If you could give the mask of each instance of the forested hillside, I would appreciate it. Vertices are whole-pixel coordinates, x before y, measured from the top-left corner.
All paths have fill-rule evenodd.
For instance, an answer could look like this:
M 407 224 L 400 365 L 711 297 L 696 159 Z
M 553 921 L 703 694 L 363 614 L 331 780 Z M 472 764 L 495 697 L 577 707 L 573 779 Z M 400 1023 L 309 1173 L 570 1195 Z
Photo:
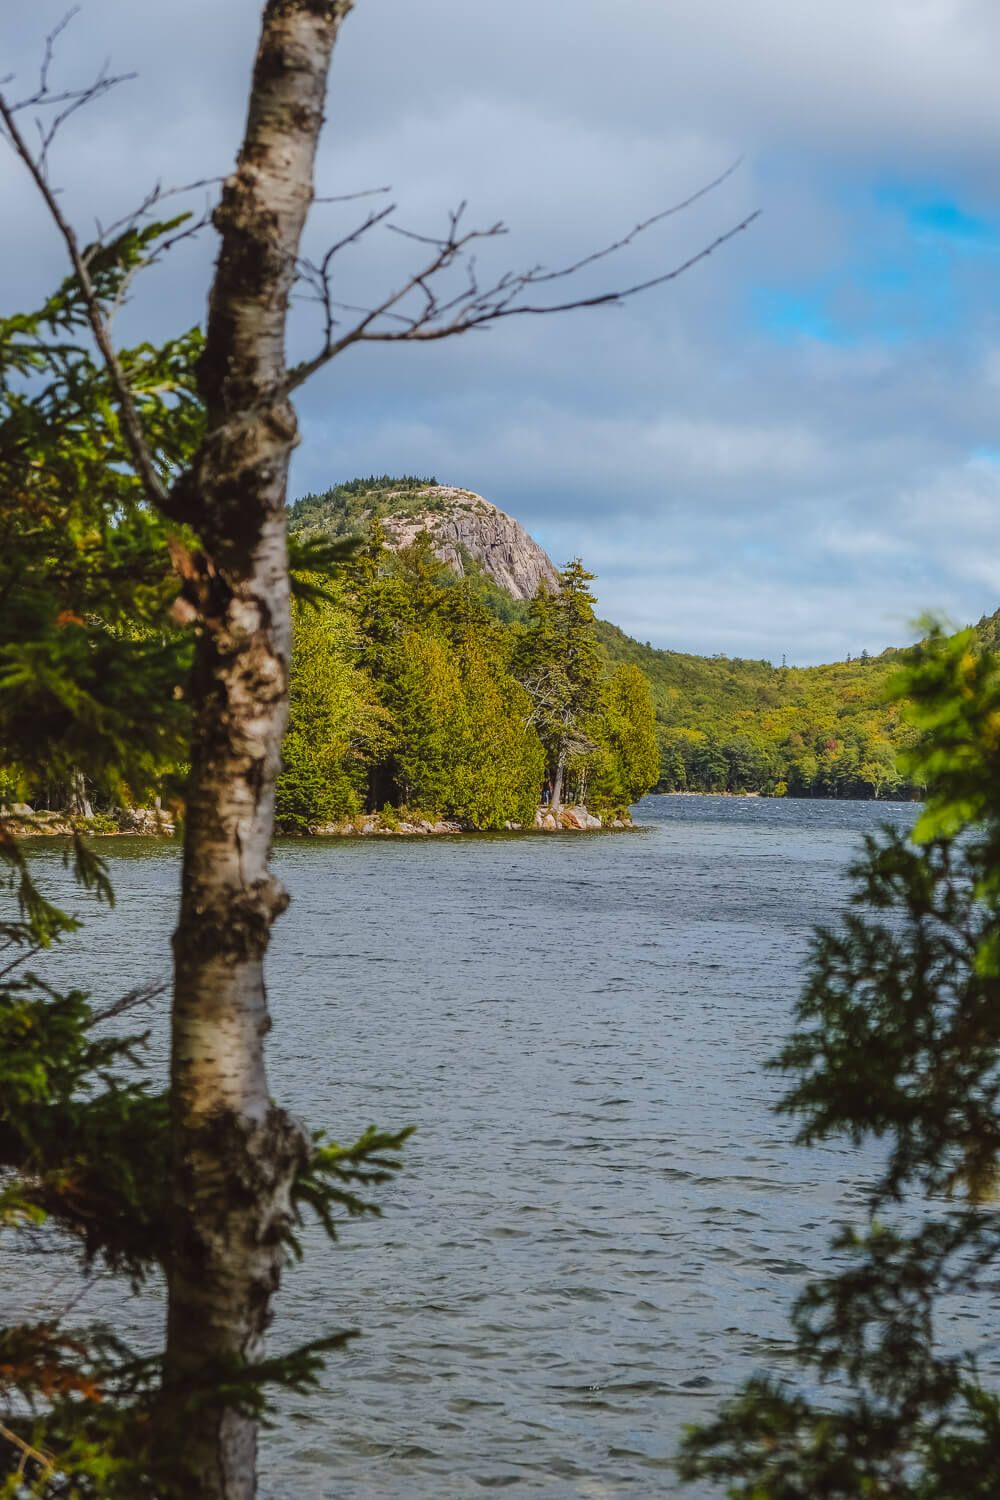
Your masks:
M 877 655 L 810 668 L 776 667 L 766 661 L 697 656 L 661 650 L 636 642 L 608 622 L 599 622 L 599 636 L 610 660 L 638 665 L 651 685 L 662 759 L 660 790 L 749 791 L 793 796 L 871 798 L 916 796 L 922 789 L 908 785 L 896 768 L 896 752 L 914 739 L 903 702 L 892 701 L 892 684 L 903 663 L 903 651 L 891 648 Z M 1000 647 L 1000 613 L 980 619 L 975 629 L 980 644 L 990 651 Z
M 305 498 L 290 508 L 292 550 L 302 596 L 296 604 L 291 717 L 277 793 L 279 817 L 286 830 L 322 827 L 366 812 L 409 809 L 484 829 L 533 821 L 543 787 L 554 800 L 585 801 L 605 815 L 617 813 L 648 789 L 861 798 L 916 795 L 897 770 L 896 753 L 910 735 L 903 703 L 892 701 L 891 682 L 902 661 L 898 649 L 816 668 L 774 667 L 770 662 L 677 653 L 641 644 L 594 616 L 589 574 L 576 561 L 560 572 L 517 522 L 471 491 L 442 486 L 433 478 L 372 476 Z M 0 767 L 0 799 L 83 813 L 112 813 L 130 793 L 102 788 L 79 764 L 32 778 L 9 755 Z M 184 767 L 165 765 L 160 783 L 165 801 L 175 804 L 182 794 Z M 990 650 L 1000 645 L 1000 612 L 978 622 L 979 640 Z M 165 552 L 160 587 L 167 596 L 172 586 Z M 331 543 L 342 559 L 331 569 Z
M 651 684 L 662 760 L 661 790 L 758 791 L 767 794 L 826 797 L 876 797 L 911 795 L 895 767 L 896 752 L 910 734 L 901 703 L 888 701 L 891 678 L 900 665 L 900 652 L 891 649 L 878 656 L 810 668 L 774 667 L 770 662 L 721 657 L 709 658 L 660 650 L 637 643 L 613 626 L 602 621 L 599 636 L 611 660 L 637 664 Z

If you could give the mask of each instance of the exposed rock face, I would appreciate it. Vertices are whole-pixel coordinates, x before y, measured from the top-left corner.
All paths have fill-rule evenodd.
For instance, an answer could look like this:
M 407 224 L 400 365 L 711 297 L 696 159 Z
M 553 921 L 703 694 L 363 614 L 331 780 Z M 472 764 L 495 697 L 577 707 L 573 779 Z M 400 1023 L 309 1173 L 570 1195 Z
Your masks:
M 542 581 L 554 590 L 557 586 L 556 569 L 547 554 L 524 530 L 517 521 L 474 492 L 446 486 L 433 486 L 416 495 L 407 492 L 408 513 L 384 516 L 383 521 L 387 540 L 395 549 L 408 545 L 422 531 L 428 531 L 435 541 L 435 553 L 461 576 L 465 574 L 465 558 L 470 556 L 489 577 L 517 600 L 532 599 Z M 395 497 L 391 492 L 386 498 L 391 502 Z
M 559 817 L 562 827 L 583 831 L 600 829 L 602 825 L 601 819 L 592 813 L 584 806 L 570 806 L 561 809 Z

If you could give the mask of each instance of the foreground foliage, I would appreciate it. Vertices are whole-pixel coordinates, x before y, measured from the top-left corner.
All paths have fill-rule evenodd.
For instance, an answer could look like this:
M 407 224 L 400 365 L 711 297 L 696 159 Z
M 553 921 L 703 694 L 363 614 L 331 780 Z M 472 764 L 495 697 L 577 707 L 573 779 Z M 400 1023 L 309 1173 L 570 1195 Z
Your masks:
M 178 586 L 170 555 L 191 537 L 150 510 L 131 477 L 104 371 L 94 363 L 83 335 L 79 287 L 69 280 L 36 313 L 0 320 L 0 766 L 0 999 L 0 1240 L 27 1236 L 63 1279 L 71 1263 L 81 1284 L 93 1273 L 111 1273 L 133 1286 L 158 1286 L 171 1257 L 170 1098 L 165 1079 L 147 1069 L 144 1033 L 128 1030 L 134 1007 L 160 999 L 160 987 L 97 1004 L 81 985 L 61 991 L 45 981 L 47 952 L 78 925 L 39 885 L 19 837 L 23 823 L 12 803 L 50 798 L 72 809 L 75 830 L 64 851 L 78 885 L 105 903 L 113 898 L 107 870 L 84 839 L 89 800 L 143 801 L 180 784 L 188 726 L 185 689 L 191 642 L 174 617 Z M 0 1322 L 0 1495 L 107 1500 L 181 1494 L 165 1432 L 151 1440 L 162 1397 L 162 1354 L 130 1349 L 115 1333 L 61 1307 L 64 1296 L 25 1322 L 8 1305 Z M 368 1131 L 348 1147 L 313 1134 L 295 1173 L 285 1251 L 296 1254 L 301 1218 L 311 1212 L 332 1236 L 339 1217 L 375 1210 L 362 1194 L 394 1170 L 405 1134 Z M 188 459 L 203 425 L 191 371 L 201 338 L 195 332 L 157 349 L 145 346 L 122 354 L 164 477 Z M 242 1367 L 208 1369 L 185 1395 L 192 1408 L 230 1405 L 258 1412 L 278 1387 L 299 1389 L 316 1378 L 323 1352 L 344 1338 L 336 1332 L 285 1358 Z M 125 235 L 97 264 L 108 296 L 141 261 L 163 226 Z
M 780 1109 L 800 1119 L 799 1139 L 807 1145 L 836 1136 L 883 1143 L 885 1165 L 869 1190 L 869 1219 L 861 1226 L 844 1225 L 834 1243 L 835 1273 L 810 1284 L 794 1309 L 795 1355 L 811 1378 L 805 1391 L 767 1376 L 755 1380 L 709 1425 L 688 1434 L 680 1466 L 683 1477 L 720 1479 L 741 1500 L 964 1500 L 1000 1494 L 1000 1397 L 964 1336 L 977 1302 L 994 1288 L 1000 1248 L 997 1202 L 1000 1126 L 1000 669 L 970 631 L 948 640 L 933 632 L 900 677 L 919 737 L 908 758 L 909 775 L 928 786 L 927 802 L 911 839 L 890 831 L 870 840 L 854 871 L 853 905 L 840 926 L 817 933 L 795 1032 L 774 1064 L 793 1079 Z

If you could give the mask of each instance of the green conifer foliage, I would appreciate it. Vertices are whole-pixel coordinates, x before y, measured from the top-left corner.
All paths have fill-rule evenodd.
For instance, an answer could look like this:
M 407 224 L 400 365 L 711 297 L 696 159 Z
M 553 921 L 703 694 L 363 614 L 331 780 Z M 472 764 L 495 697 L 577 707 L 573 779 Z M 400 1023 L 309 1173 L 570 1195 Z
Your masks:
M 181 693 L 190 648 L 167 614 L 178 587 L 170 566 L 165 524 L 142 504 L 137 482 L 128 469 L 105 371 L 94 363 L 82 332 L 86 321 L 78 288 L 69 280 L 37 312 L 0 319 L 0 765 L 21 800 L 53 798 L 66 806 L 73 783 L 85 782 L 87 795 L 127 804 L 150 791 L 183 755 L 185 717 Z M 190 452 L 201 430 L 201 412 L 193 392 L 193 362 L 201 343 L 194 331 L 157 349 L 145 344 L 122 355 L 164 474 Z M 154 225 L 140 233 L 131 232 L 104 253 L 98 271 L 108 292 L 140 262 L 166 226 Z M 132 714 L 138 692 L 149 709 L 140 719 Z
M 460 674 L 465 707 L 465 740 L 461 762 L 456 768 L 453 813 L 477 829 L 499 829 L 510 823 L 529 827 L 533 821 L 545 767 L 544 750 L 531 724 L 531 699 L 499 660 L 471 641 L 460 652 Z
M 600 711 L 593 724 L 592 735 L 598 747 L 589 781 L 589 802 L 596 809 L 623 810 L 639 799 L 660 777 L 660 754 L 656 733 L 655 715 L 647 679 L 633 664 L 621 663 L 602 686 Z
M 867 1221 L 842 1227 L 834 1243 L 834 1270 L 807 1286 L 793 1312 L 795 1355 L 812 1377 L 804 1391 L 788 1379 L 759 1376 L 707 1426 L 690 1431 L 679 1464 L 685 1479 L 713 1478 L 742 1500 L 967 1500 L 1000 1494 L 1000 1397 L 979 1366 L 975 1317 L 948 1324 L 941 1317 L 944 1299 L 992 1299 L 1000 1253 L 997 1189 L 1000 1160 L 1000 668 L 967 631 L 949 640 L 932 631 L 896 684 L 911 700 L 917 740 L 903 769 L 929 792 L 912 838 L 888 829 L 871 840 L 853 870 L 853 901 L 840 926 L 817 932 L 795 1031 L 774 1063 L 793 1083 L 779 1109 L 800 1121 L 799 1139 L 807 1145 L 841 1135 L 856 1144 L 878 1139 L 884 1148 L 884 1166 L 870 1190 Z
M 165 528 L 142 504 L 130 476 L 104 372 L 94 365 L 80 329 L 84 320 L 77 286 L 70 280 L 37 312 L 0 321 L 0 755 L 8 791 L 42 804 L 49 795 L 65 805 L 71 794 L 126 802 L 152 797 L 183 753 L 188 645 L 168 614 L 177 589 L 170 567 Z M 102 1015 L 79 988 L 61 994 L 44 983 L 44 951 L 75 925 L 36 885 L 21 846 L 22 821 L 8 808 L 0 811 L 0 854 L 6 898 L 0 938 L 3 955 L 0 997 L 0 1229 L 5 1237 L 48 1222 L 76 1245 L 82 1264 L 96 1264 L 140 1282 L 162 1260 L 166 1239 L 167 1106 L 165 1096 L 141 1076 L 142 1038 L 105 1035 Z M 156 1371 L 107 1332 L 42 1320 L 0 1325 L 0 1492 L 11 1495 L 120 1495 L 116 1476 L 127 1468 L 136 1494 L 137 1432 Z M 194 334 L 158 349 L 144 346 L 124 354 L 164 473 L 188 455 L 201 429 L 191 370 L 199 339 Z M 110 296 L 160 230 L 124 236 L 99 259 L 100 284 Z M 105 867 L 88 846 L 80 823 L 66 850 L 79 882 L 105 901 L 113 898 Z
M 283 770 L 276 783 L 276 815 L 285 829 L 300 831 L 359 812 L 364 805 L 369 763 L 378 757 L 388 736 L 388 714 L 378 701 L 372 677 L 357 664 L 358 640 L 354 616 L 342 599 L 334 602 L 328 597 L 314 602 L 297 603 L 293 610 L 293 649 L 291 673 L 289 725 L 282 748 Z
M 559 590 L 552 596 L 543 583 L 531 603 L 528 620 L 515 657 L 517 674 L 533 702 L 533 721 L 546 752 L 546 762 L 554 806 L 562 801 L 567 772 L 575 772 L 578 781 L 591 765 L 598 747 L 588 731 L 590 718 L 599 708 L 605 661 L 597 636 L 593 595 L 588 586 L 595 576 L 587 572 L 578 558 L 573 560 L 559 574 Z
M 458 668 L 446 639 L 431 631 L 410 631 L 400 643 L 400 667 L 395 681 L 393 717 L 397 738 L 396 758 L 399 768 L 401 797 L 404 803 L 415 808 L 452 811 L 458 771 L 470 733 L 466 702 Z

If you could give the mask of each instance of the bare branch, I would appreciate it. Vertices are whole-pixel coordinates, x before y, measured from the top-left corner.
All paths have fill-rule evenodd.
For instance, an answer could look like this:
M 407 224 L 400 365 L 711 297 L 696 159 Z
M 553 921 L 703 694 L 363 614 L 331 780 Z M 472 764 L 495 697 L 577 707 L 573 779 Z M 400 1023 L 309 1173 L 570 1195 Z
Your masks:
M 195 182 L 164 190 L 158 183 L 149 191 L 138 206 L 106 227 L 95 221 L 97 236 L 93 244 L 82 252 L 82 258 L 88 269 L 94 256 L 109 243 L 137 229 L 143 222 L 152 220 L 154 211 L 169 198 L 193 192 L 199 188 L 213 186 L 224 180 L 220 178 L 205 178 Z M 213 206 L 207 196 L 200 216 L 186 215 L 173 234 L 163 234 L 149 249 L 143 260 L 124 272 L 112 303 L 104 317 L 110 331 L 117 313 L 127 300 L 130 288 L 138 273 L 155 265 L 179 244 L 196 236 L 211 223 Z
M 48 78 L 50 69 L 54 59 L 55 45 L 61 35 L 69 26 L 81 9 L 80 5 L 74 5 L 68 10 L 50 33 L 46 36 L 40 70 L 38 97 L 48 94 Z
M 29 172 L 65 244 L 81 290 L 91 330 L 106 367 L 118 405 L 123 434 L 138 475 L 150 499 L 159 503 L 167 496 L 147 444 L 129 385 L 112 343 L 108 321 L 101 306 L 76 235 L 62 211 L 48 177 L 48 153 L 58 131 L 78 108 L 95 100 L 131 75 L 110 76 L 105 65 L 95 81 L 83 88 L 53 94 L 49 85 L 49 75 L 54 56 L 55 43 L 77 13 L 74 7 L 46 38 L 37 91 L 32 95 L 13 104 L 0 93 L 0 120 L 11 144 Z M 26 108 L 64 104 L 46 127 L 37 120 L 41 143 L 37 154 L 31 151 L 15 116 Z
M 48 153 L 60 129 L 76 111 L 105 94 L 120 83 L 134 78 L 135 74 L 110 75 L 104 70 L 88 88 L 61 96 L 47 97 L 41 95 L 33 102 L 51 104 L 61 97 L 66 101 L 63 109 L 56 113 L 46 127 L 38 116 L 35 120 L 40 138 L 40 149 L 37 159 L 40 170 L 47 178 L 48 168 Z
M 321 306 L 323 318 L 322 343 L 316 354 L 287 371 L 280 388 L 286 396 L 353 343 L 433 342 L 487 327 L 514 316 L 537 316 L 618 304 L 677 279 L 750 226 L 760 214 L 755 210 L 679 263 L 657 274 L 600 292 L 557 300 L 536 300 L 536 292 L 575 277 L 632 246 L 639 238 L 719 188 L 738 169 L 738 161 L 688 196 L 635 224 L 627 233 L 563 266 L 508 271 L 481 285 L 476 250 L 479 241 L 498 239 L 509 232 L 501 221 L 480 229 L 463 229 L 465 202 L 450 214 L 444 236 L 430 236 L 388 221 L 396 205 L 375 209 L 327 249 L 319 261 L 296 259 L 295 272 L 308 289 L 305 299 Z M 161 477 L 144 434 L 137 405 L 111 338 L 112 319 L 128 292 L 134 272 L 123 277 L 110 310 L 103 305 L 88 270 L 92 257 L 110 235 L 128 233 L 168 197 L 217 183 L 216 178 L 165 191 L 157 184 L 134 211 L 98 233 L 97 246 L 83 250 L 48 180 L 48 153 L 56 133 L 75 110 L 97 98 L 124 78 L 111 76 L 106 67 L 89 87 L 54 93 L 48 83 L 56 41 L 76 12 L 71 11 L 47 38 L 36 93 L 12 105 L 0 92 L 0 125 L 30 173 L 67 248 L 80 288 L 92 333 L 109 375 L 126 444 L 146 496 L 169 516 L 189 519 L 193 498 L 194 475 L 187 470 L 169 487 Z M 334 297 L 334 276 L 340 252 L 360 242 L 379 225 L 430 252 L 422 265 L 372 307 L 361 307 Z M 62 106 L 46 128 L 39 124 L 41 146 L 33 154 L 15 117 L 22 108 Z M 160 258 L 170 247 L 196 233 L 210 221 L 208 206 L 202 216 L 155 247 L 146 263 Z M 344 203 L 389 192 L 387 187 L 315 199 L 316 203 Z M 464 272 L 458 289 L 448 275 L 460 266 Z
M 22 963 L 35 957 L 41 950 L 40 946 L 35 945 L 20 952 L 0 970 L 0 979 L 4 978 Z M 6 942 L 3 946 L 4 950 L 12 944 Z
M 49 77 L 55 54 L 56 43 L 80 10 L 80 6 L 73 6 L 45 38 L 38 83 L 35 92 L 9 105 L 12 114 L 16 114 L 28 109 L 42 108 L 49 109 L 59 105 L 64 105 L 46 125 L 39 115 L 34 120 L 40 142 L 36 164 L 42 175 L 47 177 L 48 153 L 54 139 L 63 125 L 76 110 L 102 96 L 120 83 L 135 78 L 135 74 L 110 75 L 108 61 L 104 64 L 96 79 L 84 87 L 54 92 L 50 86 Z M 14 79 L 13 73 L 0 81 L 0 86 L 4 86 Z
M 755 210 L 679 263 L 655 275 L 599 293 L 556 301 L 535 301 L 532 292 L 570 278 L 631 246 L 638 238 L 715 190 L 737 170 L 738 162 L 692 194 L 636 224 L 627 234 L 564 266 L 553 269 L 537 266 L 518 272 L 505 272 L 490 284 L 481 287 L 474 248 L 477 241 L 497 239 L 508 232 L 500 221 L 482 229 L 462 230 L 465 202 L 449 215 L 448 231 L 438 238 L 388 223 L 386 229 L 433 252 L 419 269 L 375 306 L 364 308 L 334 299 L 332 283 L 333 261 L 338 250 L 381 222 L 391 210 L 373 216 L 328 251 L 319 265 L 307 264 L 301 271 L 324 310 L 324 341 L 317 354 L 290 370 L 286 387 L 290 392 L 352 344 L 363 342 L 429 342 L 455 336 L 516 316 L 538 316 L 586 308 L 620 304 L 638 294 L 677 279 L 751 225 L 760 213 Z M 442 276 L 459 263 L 464 263 L 465 279 L 457 292 L 438 292 Z M 355 324 L 339 334 L 340 314 L 354 314 Z
M 743 162 L 739 157 L 716 178 L 679 201 L 638 223 L 623 237 L 565 267 L 549 272 L 540 271 L 531 274 L 531 284 L 537 284 L 570 276 L 628 247 L 651 228 L 684 211 L 717 189 L 735 173 Z
M 98 225 L 98 239 L 89 249 L 83 249 L 72 226 L 62 210 L 49 177 L 49 151 L 59 131 L 79 108 L 91 103 L 135 74 L 111 75 L 106 63 L 94 81 L 83 87 L 55 92 L 49 82 L 57 41 L 79 10 L 74 6 L 46 38 L 35 92 L 13 103 L 0 92 L 0 130 L 25 165 L 65 245 L 79 286 L 91 332 L 109 377 L 118 410 L 122 433 L 137 475 L 149 500 L 163 508 L 169 493 L 158 472 L 154 456 L 146 440 L 134 397 L 113 343 L 111 325 L 115 313 L 125 299 L 134 272 L 123 277 L 110 311 L 104 309 L 89 270 L 95 254 L 110 240 L 136 227 L 163 199 L 213 183 L 213 178 L 165 191 L 157 184 L 137 208 L 102 232 Z M 161 258 L 172 246 L 196 233 L 209 222 L 210 211 L 207 206 L 202 216 L 162 240 L 145 260 L 146 266 Z M 56 109 L 47 124 L 35 115 L 40 142 L 37 152 L 31 149 L 16 117 L 25 110 Z
M 336 195 L 314 196 L 312 200 L 314 205 L 323 205 L 356 201 L 364 198 L 388 194 L 393 190 L 389 186 L 356 191 L 351 193 Z
M 89 1025 L 95 1025 L 140 1006 L 148 1005 L 167 994 L 169 986 L 164 982 L 158 981 L 149 981 L 144 984 L 137 986 L 103 1009 L 92 1014 Z
M 103 243 L 151 218 L 153 209 L 172 198 L 189 194 L 203 188 L 216 187 L 225 180 L 220 176 L 199 179 L 164 190 L 159 182 L 149 191 L 138 206 L 105 227 L 97 218 L 95 224 L 98 242 Z M 147 264 L 161 257 L 177 240 L 190 237 L 197 230 L 186 227 L 183 233 L 159 243 Z M 198 222 L 198 227 L 202 227 L 210 219 L 210 209 L 206 208 L 205 215 Z

